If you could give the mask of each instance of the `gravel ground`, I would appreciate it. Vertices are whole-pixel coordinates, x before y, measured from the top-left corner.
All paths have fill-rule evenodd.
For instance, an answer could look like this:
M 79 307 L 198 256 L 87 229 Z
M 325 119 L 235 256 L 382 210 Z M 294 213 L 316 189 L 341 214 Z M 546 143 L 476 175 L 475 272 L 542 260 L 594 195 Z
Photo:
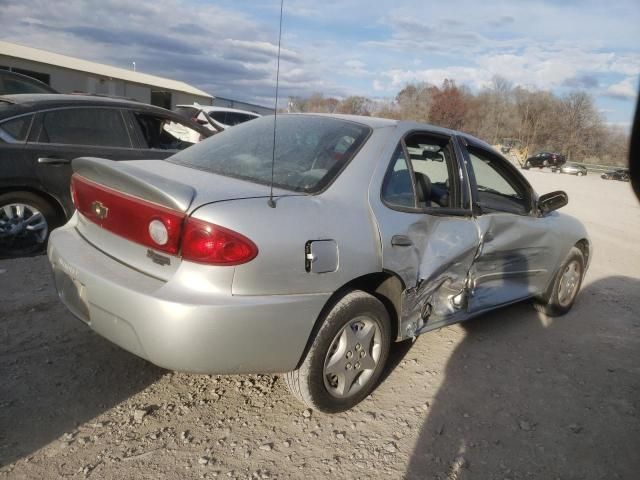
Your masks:
M 572 198 L 566 210 L 582 219 L 591 233 L 596 254 L 574 309 L 565 317 L 549 320 L 524 303 L 419 337 L 415 343 L 396 344 L 384 380 L 372 396 L 350 412 L 331 416 L 305 410 L 288 395 L 282 379 L 276 376 L 213 376 L 178 374 L 162 370 L 108 343 L 77 322 L 57 301 L 45 256 L 0 261 L 0 289 L 3 299 L 0 308 L 0 478 L 295 478 L 600 479 L 637 478 L 640 466 L 640 208 L 628 184 L 535 171 L 525 173 L 540 193 L 564 188 Z

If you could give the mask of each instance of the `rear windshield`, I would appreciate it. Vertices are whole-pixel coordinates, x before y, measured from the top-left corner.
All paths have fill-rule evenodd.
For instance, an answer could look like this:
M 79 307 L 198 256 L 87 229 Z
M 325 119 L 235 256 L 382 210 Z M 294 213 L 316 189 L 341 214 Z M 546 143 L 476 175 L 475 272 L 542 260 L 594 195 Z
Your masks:
M 274 186 L 300 192 L 315 193 L 321 190 L 333 180 L 356 153 L 371 132 L 369 127 L 356 123 L 328 117 L 291 115 L 278 115 L 273 172 Z M 271 184 L 272 160 L 274 140 L 274 116 L 266 116 L 232 127 L 169 158 L 168 161 L 222 175 L 242 179 L 261 184 Z

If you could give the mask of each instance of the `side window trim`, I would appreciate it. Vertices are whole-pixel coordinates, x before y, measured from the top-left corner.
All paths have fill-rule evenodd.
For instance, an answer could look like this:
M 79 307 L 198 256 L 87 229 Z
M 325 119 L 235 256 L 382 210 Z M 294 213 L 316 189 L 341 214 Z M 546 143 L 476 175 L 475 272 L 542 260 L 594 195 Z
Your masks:
M 123 109 L 123 114 L 126 120 L 125 123 L 127 129 L 132 130 L 130 134 L 132 142 L 132 148 L 138 150 L 146 150 L 150 148 L 144 144 L 147 142 L 144 140 L 144 136 L 140 126 L 136 117 L 136 111 L 130 108 L 125 108 L 127 109 Z

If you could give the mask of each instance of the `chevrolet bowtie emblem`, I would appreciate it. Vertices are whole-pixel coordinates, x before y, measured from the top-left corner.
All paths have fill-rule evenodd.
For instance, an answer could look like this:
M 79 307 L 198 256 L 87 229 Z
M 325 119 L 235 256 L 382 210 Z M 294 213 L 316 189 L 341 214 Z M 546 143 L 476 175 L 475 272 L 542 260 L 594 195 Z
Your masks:
M 91 205 L 91 209 L 94 214 L 100 219 L 105 219 L 108 215 L 108 209 L 105 205 L 98 201 L 93 201 Z

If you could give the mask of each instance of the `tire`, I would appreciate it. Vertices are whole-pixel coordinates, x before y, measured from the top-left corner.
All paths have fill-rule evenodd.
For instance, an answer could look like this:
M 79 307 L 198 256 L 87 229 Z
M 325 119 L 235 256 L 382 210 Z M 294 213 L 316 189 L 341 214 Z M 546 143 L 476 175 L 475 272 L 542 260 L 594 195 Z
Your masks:
M 362 291 L 356 290 L 348 293 L 338 300 L 326 314 L 312 344 L 298 369 L 288 373 L 284 377 L 287 385 L 292 394 L 308 407 L 326 413 L 342 412 L 351 408 L 367 397 L 376 386 L 388 357 L 391 338 L 391 328 L 389 315 L 385 307 L 378 299 Z M 369 333 L 372 341 L 366 340 Z M 364 341 L 362 347 L 357 341 Z M 364 365 L 372 365 L 368 370 Z M 361 330 L 356 329 L 363 326 Z
M 64 220 L 53 205 L 38 195 L 30 192 L 16 191 L 0 195 L 0 258 L 6 258 L 29 255 L 39 253 L 45 249 L 51 230 L 62 224 Z
M 530 165 L 528 161 L 522 166 L 522 169 L 528 170 L 530 167 Z
M 579 172 L 578 171 L 577 176 L 580 177 L 584 176 L 584 173 L 583 172 Z
M 560 316 L 565 314 L 570 311 L 579 292 L 585 271 L 585 259 L 581 250 L 574 246 L 557 272 L 550 289 L 543 298 L 534 301 L 534 307 L 539 311 L 549 316 Z M 567 292 L 567 282 L 569 282 L 570 289 L 570 293 Z

